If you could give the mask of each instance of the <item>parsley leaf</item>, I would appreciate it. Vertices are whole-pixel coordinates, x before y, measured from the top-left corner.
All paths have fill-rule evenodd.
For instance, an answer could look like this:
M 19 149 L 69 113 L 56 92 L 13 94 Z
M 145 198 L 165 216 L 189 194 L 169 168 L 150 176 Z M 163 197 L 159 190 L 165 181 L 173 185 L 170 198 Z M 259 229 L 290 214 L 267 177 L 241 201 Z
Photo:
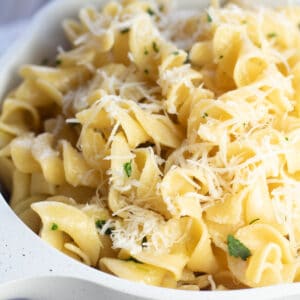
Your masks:
M 45 65 L 43 66 L 48 65 L 49 65 L 49 59 L 48 58 L 44 58 L 41 62 L 41 65 Z
M 189 53 L 187 53 L 187 56 L 185 62 L 184 60 L 184 64 L 189 64 L 190 62 Z
M 238 258 L 239 256 L 242 260 L 246 261 L 249 256 L 250 258 L 251 254 L 251 253 L 249 249 L 242 243 L 232 235 L 228 235 L 227 239 L 227 243 L 228 247 L 229 255 Z
M 62 64 L 62 61 L 60 59 L 56 59 L 55 63 L 57 66 Z
M 131 256 L 128 258 L 124 260 L 126 261 L 130 261 L 140 264 L 144 264 L 133 257 Z
M 207 13 L 207 21 L 208 23 L 212 23 L 213 20 L 209 13 Z
M 105 235 L 111 235 L 112 234 L 112 230 L 116 229 L 114 228 L 107 228 L 105 232 Z
M 147 13 L 151 16 L 155 15 L 155 12 L 150 8 L 148 8 L 147 11 Z
M 56 231 L 58 229 L 58 225 L 55 223 L 53 223 L 51 227 L 52 232 L 53 231 Z
M 255 218 L 257 219 L 254 219 L 248 224 L 251 225 L 260 220 L 259 218 Z
M 95 223 L 96 227 L 100 229 L 104 228 L 103 227 L 106 223 L 106 221 L 104 220 L 97 220 Z M 106 234 L 104 235 L 110 235 L 112 234 L 112 230 L 116 229 L 114 228 L 109 227 L 109 228 L 106 229 L 104 233 Z
M 141 246 L 143 247 L 141 248 L 147 247 L 147 243 L 148 241 L 146 236 L 144 236 L 142 240 Z
M 106 222 L 105 220 L 97 220 L 95 223 L 96 227 L 100 229 L 102 229 L 103 225 L 104 226 Z
M 159 49 L 157 44 L 154 40 L 152 43 L 152 47 L 155 52 L 158 53 L 159 51 Z
M 121 30 L 120 31 L 121 34 L 125 34 L 129 32 L 130 30 L 130 28 L 125 28 Z
M 132 172 L 132 162 L 130 161 L 131 162 L 126 162 L 123 166 L 125 172 L 128 178 L 131 176 Z
M 274 32 L 272 32 L 268 34 L 267 37 L 270 38 L 274 38 L 278 35 Z

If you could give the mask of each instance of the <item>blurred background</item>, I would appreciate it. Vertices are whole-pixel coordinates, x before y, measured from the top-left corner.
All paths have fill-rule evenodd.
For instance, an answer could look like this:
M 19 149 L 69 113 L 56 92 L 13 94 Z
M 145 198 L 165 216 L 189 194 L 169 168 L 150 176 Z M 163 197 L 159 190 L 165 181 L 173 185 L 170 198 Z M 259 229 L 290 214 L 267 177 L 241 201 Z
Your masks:
M 0 0 L 0 56 L 18 36 L 22 34 L 22 31 L 26 30 L 27 25 L 31 18 L 37 10 L 51 0 Z

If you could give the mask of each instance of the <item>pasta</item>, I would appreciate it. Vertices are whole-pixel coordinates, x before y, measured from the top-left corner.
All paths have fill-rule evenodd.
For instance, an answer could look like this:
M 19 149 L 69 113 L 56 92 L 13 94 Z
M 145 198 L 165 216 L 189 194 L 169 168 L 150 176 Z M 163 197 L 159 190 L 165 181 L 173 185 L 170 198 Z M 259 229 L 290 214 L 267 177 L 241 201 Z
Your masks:
M 101 9 L 89 6 L 80 10 L 78 20 L 65 20 L 63 27 L 72 47 L 68 51 L 60 49 L 55 61 L 45 65 L 27 65 L 20 68 L 22 83 L 8 94 L 4 101 L 0 118 L 0 179 L 10 194 L 10 205 L 19 217 L 46 242 L 69 256 L 90 266 L 126 279 L 157 286 L 190 290 L 218 290 L 265 286 L 299 281 L 300 221 L 300 58 L 300 8 L 288 6 L 276 9 L 246 4 L 235 1 L 222 7 L 215 0 L 207 10 L 179 12 L 173 9 L 169 1 L 122 0 L 109 2 Z

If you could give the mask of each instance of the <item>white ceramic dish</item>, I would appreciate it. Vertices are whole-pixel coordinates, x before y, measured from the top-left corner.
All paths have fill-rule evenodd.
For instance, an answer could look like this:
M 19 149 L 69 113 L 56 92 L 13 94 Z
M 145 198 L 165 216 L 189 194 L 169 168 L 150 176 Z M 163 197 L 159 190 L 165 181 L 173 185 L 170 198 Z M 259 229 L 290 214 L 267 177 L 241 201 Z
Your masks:
M 152 287 L 120 279 L 81 264 L 69 258 L 47 245 L 34 234 L 20 221 L 0 194 L 0 299 L 11 299 L 15 298 L 52 300 L 57 299 L 108 299 L 112 300 L 119 299 L 162 299 L 166 300 L 193 299 L 221 300 L 242 299 L 278 299 L 295 300 L 300 298 L 300 283 L 247 290 L 210 292 L 209 291 L 197 292 L 179 291 Z M 43 9 L 34 19 L 29 29 L 7 52 L 0 62 L 0 99 L 2 99 L 7 91 L 18 82 L 17 70 L 20 65 L 26 63 L 39 63 L 43 58 L 55 56 L 57 46 L 65 44 L 60 22 L 66 17 L 75 16 L 79 8 L 89 3 L 102 4 L 106 0 L 56 0 Z M 206 6 L 209 1 L 191 0 L 179 1 L 183 6 Z M 264 1 L 274 4 L 286 4 L 287 1 Z

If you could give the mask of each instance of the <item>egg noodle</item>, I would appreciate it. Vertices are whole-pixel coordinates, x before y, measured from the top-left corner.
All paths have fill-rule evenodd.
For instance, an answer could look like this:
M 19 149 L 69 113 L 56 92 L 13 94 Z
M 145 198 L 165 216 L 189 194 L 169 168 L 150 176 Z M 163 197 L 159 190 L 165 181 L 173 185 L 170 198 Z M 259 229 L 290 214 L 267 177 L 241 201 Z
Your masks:
M 215 0 L 207 10 L 174 10 L 171 2 L 126 0 L 119 2 L 109 1 L 101 10 L 91 7 L 81 8 L 78 20 L 67 20 L 62 24 L 72 47 L 67 51 L 59 47 L 56 61 L 43 60 L 42 65 L 24 65 L 19 69 L 23 82 L 8 95 L 4 102 L 0 119 L 0 173 L 3 185 L 10 191 L 10 205 L 19 217 L 45 241 L 66 254 L 84 263 L 122 278 L 157 286 L 189 290 L 246 288 L 299 281 L 300 217 L 300 6 L 275 9 L 234 2 L 222 7 Z

